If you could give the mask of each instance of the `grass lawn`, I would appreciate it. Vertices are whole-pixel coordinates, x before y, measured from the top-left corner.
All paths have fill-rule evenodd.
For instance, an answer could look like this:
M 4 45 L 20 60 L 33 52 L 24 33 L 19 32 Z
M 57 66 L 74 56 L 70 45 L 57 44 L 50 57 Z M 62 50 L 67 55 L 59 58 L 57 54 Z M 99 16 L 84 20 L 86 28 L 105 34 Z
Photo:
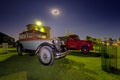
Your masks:
M 16 53 L 15 49 L 9 49 L 9 52 L 7 54 L 3 54 L 2 51 L 2 49 L 0 49 L 0 80 L 119 80 L 120 78 L 120 71 L 116 74 L 106 72 L 101 69 L 101 59 L 99 54 L 97 53 L 92 53 L 94 52 L 85 55 L 79 52 L 72 52 L 67 56 L 64 58 L 59 59 L 55 60 L 54 64 L 51 66 L 45 66 L 41 64 L 38 60 L 37 55 L 33 56 L 24 55 L 22 56 L 17 56 L 17 51 Z M 120 70 L 120 54 L 118 56 L 118 70 Z M 118 49 L 118 53 L 120 53 L 120 48 Z

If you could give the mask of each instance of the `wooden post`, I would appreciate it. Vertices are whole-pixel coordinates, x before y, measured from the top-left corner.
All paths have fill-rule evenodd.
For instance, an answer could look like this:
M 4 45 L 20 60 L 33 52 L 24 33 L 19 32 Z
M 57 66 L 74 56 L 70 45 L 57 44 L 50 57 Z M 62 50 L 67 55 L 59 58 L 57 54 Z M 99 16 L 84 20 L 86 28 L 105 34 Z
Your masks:
M 8 53 L 8 43 L 2 43 L 2 45 L 4 53 Z

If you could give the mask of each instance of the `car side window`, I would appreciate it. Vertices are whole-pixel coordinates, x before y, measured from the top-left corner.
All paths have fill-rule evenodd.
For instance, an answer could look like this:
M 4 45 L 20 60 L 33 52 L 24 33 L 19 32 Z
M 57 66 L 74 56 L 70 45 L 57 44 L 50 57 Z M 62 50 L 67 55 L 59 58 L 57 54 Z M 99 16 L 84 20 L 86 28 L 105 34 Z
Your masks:
M 37 32 L 35 32 L 35 37 L 37 38 L 41 38 L 41 34 Z
M 20 38 L 19 36 L 20 39 L 25 39 L 26 38 L 26 34 L 24 33 L 25 34 L 20 34 Z
M 46 38 L 46 35 L 42 33 L 36 32 L 35 34 L 36 38 Z
M 32 32 L 28 32 L 27 35 L 28 38 L 33 38 L 33 33 Z

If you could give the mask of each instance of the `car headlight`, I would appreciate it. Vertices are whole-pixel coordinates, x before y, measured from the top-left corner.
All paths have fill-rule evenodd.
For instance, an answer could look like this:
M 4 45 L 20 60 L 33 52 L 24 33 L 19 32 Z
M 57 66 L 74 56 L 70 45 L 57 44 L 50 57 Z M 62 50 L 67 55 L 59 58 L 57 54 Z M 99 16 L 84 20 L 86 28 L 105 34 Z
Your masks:
M 60 40 L 57 38 L 56 38 L 53 40 L 53 44 L 60 44 Z
M 60 44 L 65 45 L 65 42 L 63 41 L 60 42 L 62 43 Z
M 61 43 L 59 38 L 55 38 L 53 41 L 53 43 L 58 51 L 61 51 Z
M 55 44 L 58 44 L 60 42 L 58 41 L 60 40 L 57 39 L 53 40 L 54 45 Z

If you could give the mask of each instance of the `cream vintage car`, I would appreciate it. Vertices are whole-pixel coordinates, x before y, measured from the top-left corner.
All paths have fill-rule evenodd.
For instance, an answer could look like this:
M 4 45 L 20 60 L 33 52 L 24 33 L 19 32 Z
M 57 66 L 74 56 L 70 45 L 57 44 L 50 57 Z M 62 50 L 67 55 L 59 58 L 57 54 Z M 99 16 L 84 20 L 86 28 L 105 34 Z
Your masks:
M 46 34 L 39 31 L 32 30 L 30 31 L 25 31 L 19 34 L 19 38 L 17 47 L 18 55 L 21 56 L 22 56 L 23 52 L 25 52 L 29 53 L 29 55 L 39 54 L 38 55 L 39 61 L 44 65 L 52 65 L 54 61 L 55 58 L 59 58 L 67 55 L 68 53 L 63 43 L 57 38 L 46 38 Z

